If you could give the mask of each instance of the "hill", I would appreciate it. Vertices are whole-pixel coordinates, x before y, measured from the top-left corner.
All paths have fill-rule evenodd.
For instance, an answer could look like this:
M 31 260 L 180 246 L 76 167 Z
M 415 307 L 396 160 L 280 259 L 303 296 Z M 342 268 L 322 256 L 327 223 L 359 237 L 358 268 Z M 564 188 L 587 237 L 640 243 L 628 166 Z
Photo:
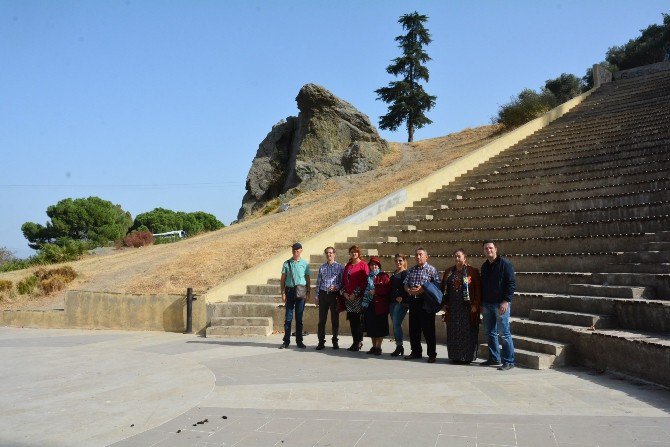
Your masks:
M 283 250 L 296 240 L 303 240 L 377 200 L 419 179 L 427 172 L 431 172 L 488 143 L 499 135 L 499 126 L 483 126 L 465 130 L 442 137 L 410 143 L 391 143 L 391 149 L 377 169 L 363 173 L 331 178 L 320 190 L 302 193 L 289 202 L 290 208 L 286 212 L 263 215 L 261 210 L 251 215 L 242 222 L 218 231 L 197 236 L 177 243 L 116 251 L 101 255 L 88 256 L 81 260 L 68 263 L 80 275 L 68 288 L 84 290 L 147 294 L 152 293 L 182 293 L 190 286 L 199 294 Z M 0 309 L 38 309 L 63 307 L 64 291 L 47 297 L 37 297 L 0 295 Z M 0 274 L 0 278 L 16 282 L 32 273 L 33 269 Z

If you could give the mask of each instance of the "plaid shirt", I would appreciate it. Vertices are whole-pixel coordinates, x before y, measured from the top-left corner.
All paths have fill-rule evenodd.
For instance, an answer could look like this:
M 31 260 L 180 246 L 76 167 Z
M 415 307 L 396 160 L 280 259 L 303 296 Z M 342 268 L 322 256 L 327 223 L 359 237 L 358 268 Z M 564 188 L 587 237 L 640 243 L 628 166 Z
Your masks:
M 319 291 L 330 291 L 330 286 L 335 286 L 335 290 L 337 291 L 341 289 L 344 266 L 336 261 L 331 264 L 326 262 L 319 267 L 316 286 L 317 295 Z
M 404 284 L 410 288 L 422 285 L 429 281 L 435 283 L 439 288 L 440 281 L 439 274 L 436 268 L 426 263 L 422 266 L 416 265 L 410 268 L 405 279 Z

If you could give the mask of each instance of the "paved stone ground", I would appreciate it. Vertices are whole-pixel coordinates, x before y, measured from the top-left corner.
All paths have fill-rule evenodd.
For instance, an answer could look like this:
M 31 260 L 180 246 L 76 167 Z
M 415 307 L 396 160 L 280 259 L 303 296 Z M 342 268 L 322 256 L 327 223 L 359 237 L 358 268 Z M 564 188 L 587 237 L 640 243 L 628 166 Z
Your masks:
M 599 446 L 670 447 L 670 390 L 580 368 L 537 371 L 518 368 L 504 373 L 487 367 L 446 364 L 446 348 L 438 345 L 438 363 L 430 364 L 330 349 L 314 351 L 315 335 L 307 336 L 308 350 L 277 350 L 281 336 L 232 339 L 206 339 L 193 336 L 164 333 L 0 328 L 0 446 L 107 446 L 123 447 L 230 446 L 520 446 Z M 390 353 L 393 344 L 385 341 L 384 348 Z M 351 339 L 344 337 L 341 344 L 346 347 Z

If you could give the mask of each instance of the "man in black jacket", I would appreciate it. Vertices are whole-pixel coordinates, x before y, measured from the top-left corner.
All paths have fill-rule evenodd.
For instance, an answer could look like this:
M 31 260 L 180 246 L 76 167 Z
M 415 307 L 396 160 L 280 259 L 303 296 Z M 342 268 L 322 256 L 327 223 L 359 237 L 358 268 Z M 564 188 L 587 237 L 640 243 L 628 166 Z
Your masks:
M 481 270 L 482 292 L 482 307 L 483 321 L 488 344 L 489 359 L 480 365 L 487 366 L 498 366 L 498 370 L 508 370 L 514 367 L 515 360 L 514 349 L 510 327 L 510 310 L 512 298 L 516 288 L 514 268 L 509 260 L 497 256 L 497 247 L 494 241 L 486 239 L 483 243 L 484 254 L 487 259 L 483 264 Z M 502 342 L 502 365 L 498 338 L 499 334 Z

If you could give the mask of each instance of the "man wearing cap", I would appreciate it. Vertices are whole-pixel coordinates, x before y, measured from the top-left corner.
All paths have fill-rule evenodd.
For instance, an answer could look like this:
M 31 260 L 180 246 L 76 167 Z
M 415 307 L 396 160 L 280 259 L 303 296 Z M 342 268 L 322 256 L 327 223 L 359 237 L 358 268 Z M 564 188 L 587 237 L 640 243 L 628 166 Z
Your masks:
M 291 325 L 295 313 L 296 323 L 296 345 L 300 348 L 306 348 L 302 340 L 303 334 L 303 316 L 305 301 L 310 296 L 310 274 L 309 263 L 301 258 L 301 254 L 303 250 L 301 243 L 296 243 L 292 245 L 292 257 L 283 263 L 280 284 L 282 300 L 285 304 L 285 333 L 282 344 L 279 348 L 284 349 L 290 345 Z
M 327 262 L 323 263 L 319 268 L 317 276 L 316 291 L 316 303 L 319 309 L 318 336 L 318 344 L 315 350 L 322 350 L 325 346 L 325 327 L 328 313 L 330 310 L 332 329 L 332 343 L 333 349 L 339 349 L 338 341 L 339 323 L 339 313 L 337 309 L 337 300 L 341 288 L 344 266 L 335 261 L 336 250 L 329 246 L 324 251 Z

